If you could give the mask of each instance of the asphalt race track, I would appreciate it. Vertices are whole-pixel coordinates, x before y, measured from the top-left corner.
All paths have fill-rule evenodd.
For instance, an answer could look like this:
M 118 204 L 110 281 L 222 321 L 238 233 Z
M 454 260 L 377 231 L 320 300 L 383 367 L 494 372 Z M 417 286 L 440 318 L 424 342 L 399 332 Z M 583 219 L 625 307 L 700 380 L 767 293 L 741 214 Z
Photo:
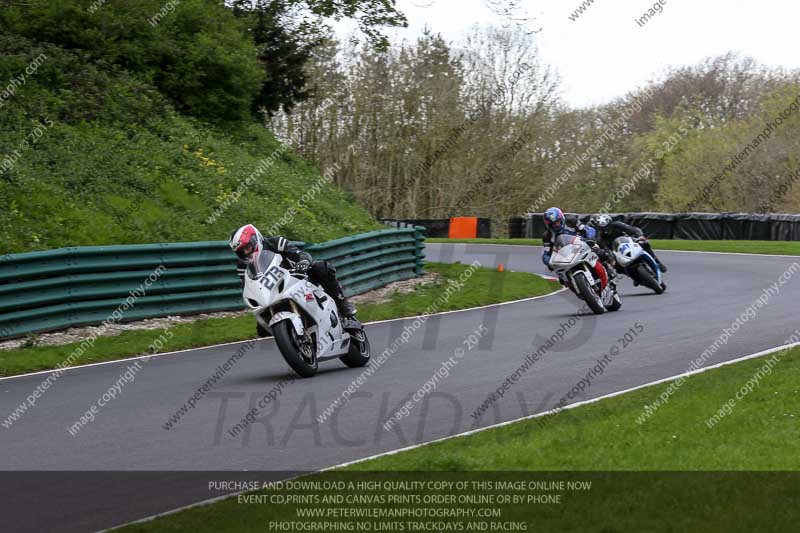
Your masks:
M 170 431 L 162 427 L 169 417 L 243 345 L 239 344 L 154 357 L 96 418 L 73 437 L 67 430 L 123 373 L 131 360 L 74 369 L 64 374 L 21 419 L 8 428 L 0 428 L 0 470 L 4 470 L 0 504 L 5 522 L 15 531 L 91 531 L 122 523 L 219 495 L 208 489 L 207 480 L 229 478 L 224 474 L 210 476 L 207 471 L 262 471 L 286 472 L 315 470 L 473 429 L 473 411 L 549 337 L 583 305 L 572 293 L 563 292 L 540 299 L 432 317 L 405 345 L 360 386 L 349 402 L 322 424 L 315 419 L 362 373 L 334 361 L 322 364 L 316 378 L 289 382 L 262 414 L 261 420 L 234 438 L 227 433 L 254 404 L 290 373 L 271 339 L 259 341 Z M 573 402 L 588 399 L 685 372 L 691 359 L 695 359 L 797 260 L 786 257 L 660 252 L 670 269 L 667 275 L 668 291 L 660 297 L 622 280 L 623 308 L 617 313 L 581 315 L 561 341 L 543 356 L 481 419 L 480 425 L 488 425 L 547 410 L 575 386 L 607 351 L 638 322 L 644 329 Z M 800 298 L 800 272 L 791 279 L 706 362 L 710 365 L 780 345 L 798 326 L 797 302 Z M 507 269 L 543 273 L 539 247 L 468 245 L 427 245 L 427 260 L 468 263 L 476 260 L 491 268 L 502 262 Z M 381 427 L 388 417 L 426 383 L 458 347 L 466 350 L 447 376 L 390 431 Z M 0 380 L 0 418 L 4 419 L 48 374 Z M 413 320 L 398 320 L 367 326 L 375 357 Z M 483 325 L 490 330 L 471 351 L 464 340 Z M 10 471 L 51 471 L 37 475 Z M 117 471 L 108 475 L 85 471 Z

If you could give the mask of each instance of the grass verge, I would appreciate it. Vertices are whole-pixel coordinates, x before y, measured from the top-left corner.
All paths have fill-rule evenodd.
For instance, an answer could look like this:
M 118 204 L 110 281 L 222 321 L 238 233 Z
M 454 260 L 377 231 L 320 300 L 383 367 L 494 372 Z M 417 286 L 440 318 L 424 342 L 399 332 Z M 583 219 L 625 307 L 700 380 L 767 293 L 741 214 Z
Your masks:
M 784 355 L 755 390 L 736 403 L 731 412 L 710 428 L 705 424 L 772 356 L 754 359 L 691 376 L 652 416 L 639 424 L 644 407 L 654 401 L 670 384 L 664 383 L 577 408 L 564 410 L 552 417 L 529 420 L 356 465 L 353 470 L 507 470 L 564 471 L 655 470 L 669 471 L 800 470 L 800 348 Z
M 760 254 L 771 255 L 800 255 L 800 242 L 792 241 L 752 241 L 718 240 L 701 241 L 689 240 L 666 240 L 654 239 L 650 241 L 656 250 L 699 251 Z M 532 246 L 541 246 L 541 239 L 461 239 L 427 238 L 426 243 L 494 244 Z
M 509 479 L 584 480 L 592 483 L 591 490 L 566 492 L 559 504 L 494 505 L 503 510 L 502 521 L 524 522 L 537 531 L 779 531 L 796 524 L 797 480 L 800 467 L 800 349 L 784 353 L 757 386 L 711 428 L 706 424 L 767 362 L 771 355 L 688 377 L 679 390 L 647 422 L 636 423 L 644 407 L 661 394 L 669 384 L 661 384 L 556 414 L 543 425 L 536 418 L 357 464 L 343 470 L 313 475 L 303 479 L 311 481 L 362 480 L 472 480 L 485 481 Z M 252 505 L 253 501 L 231 498 L 211 505 L 195 508 L 150 522 L 127 527 L 124 531 L 261 531 L 265 524 L 297 519 L 307 525 L 321 518 L 298 518 L 298 511 L 308 505 Z M 440 526 L 435 531 L 490 531 L 502 529 L 451 529 Z M 261 494 L 287 494 L 286 490 L 269 489 Z
M 134 62 L 121 69 L 76 46 L 62 47 L 8 35 L 11 7 L 5 1 L 0 16 L 0 80 L 11 79 L 41 54 L 47 58 L 36 73 L 19 86 L 12 105 L 4 105 L 0 117 L 0 154 L 19 148 L 11 170 L 4 163 L 0 186 L 0 254 L 52 249 L 65 246 L 109 245 L 222 240 L 246 221 L 264 230 L 273 226 L 286 238 L 317 243 L 384 227 L 316 167 L 292 152 L 291 148 L 254 120 L 215 125 L 183 115 L 151 84 L 152 74 L 136 77 Z M 100 33 L 129 53 L 143 44 L 129 25 L 143 23 L 142 20 L 111 23 Z M 134 9 L 132 5 L 120 4 L 101 16 Z M 139 39 L 119 42 L 111 36 L 116 31 Z M 23 150 L 21 143 L 35 129 L 38 137 Z M 60 6 L 62 11 L 76 15 L 75 1 Z M 45 7 L 30 5 L 31 19 Z M 137 2 L 137 10 L 162 2 Z M 218 20 L 213 23 L 218 32 L 225 23 Z M 91 33 L 84 25 L 88 19 L 75 25 Z M 175 70 L 167 77 L 184 75 Z M 291 212 L 291 224 L 283 220 Z M 181 56 L 192 55 L 183 49 Z
M 460 291 L 454 292 L 447 302 L 441 306 L 441 311 L 455 310 L 542 295 L 556 290 L 558 286 L 535 275 L 518 272 L 498 272 L 488 269 L 478 269 Z M 426 269 L 442 274 L 442 280 L 433 284 L 421 286 L 414 292 L 392 295 L 388 302 L 359 306 L 359 318 L 364 322 L 419 315 L 442 295 L 450 282 L 455 280 L 466 269 L 466 265 L 427 263 Z M 162 351 L 172 351 L 254 338 L 256 322 L 251 315 L 241 317 L 208 319 L 174 326 L 170 331 L 174 334 Z M 56 368 L 80 347 L 80 342 L 59 346 L 48 346 L 21 348 L 16 350 L 0 351 L 0 377 Z M 97 338 L 96 342 L 78 358 L 77 365 L 115 360 L 147 353 L 150 344 L 161 334 L 160 330 L 122 332 L 119 336 Z

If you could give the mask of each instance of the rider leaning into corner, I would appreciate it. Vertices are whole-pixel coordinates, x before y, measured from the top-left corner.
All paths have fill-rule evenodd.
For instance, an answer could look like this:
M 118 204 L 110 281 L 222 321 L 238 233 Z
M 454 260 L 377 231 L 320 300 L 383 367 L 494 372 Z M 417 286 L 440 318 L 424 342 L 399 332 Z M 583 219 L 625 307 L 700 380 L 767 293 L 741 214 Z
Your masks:
M 597 231 L 593 226 L 581 224 L 577 218 L 572 224 L 568 224 L 565 216 L 561 209 L 552 206 L 544 214 L 544 223 L 547 229 L 543 235 L 543 249 L 542 261 L 548 269 L 552 270 L 549 264 L 557 236 L 564 235 L 578 236 L 588 241 L 594 241 L 597 237 Z M 614 283 L 616 272 L 610 265 L 610 256 L 596 244 L 592 247 L 600 259 L 595 266 L 598 275 L 602 281 L 603 287 L 608 282 Z M 563 284 L 563 280 L 558 280 Z
M 610 215 L 601 214 L 589 224 L 596 226 L 598 235 L 596 240 L 600 246 L 609 253 L 612 249 L 614 240 L 622 236 L 627 236 L 638 240 L 643 249 L 655 260 L 659 268 L 663 272 L 667 272 L 667 268 L 656 255 L 640 228 L 630 225 L 618 220 L 613 220 Z
M 321 286 L 334 300 L 341 316 L 346 319 L 355 320 L 356 308 L 345 297 L 341 286 L 337 279 L 335 267 L 326 261 L 314 261 L 310 254 L 300 249 L 291 242 L 281 236 L 263 237 L 254 225 L 248 224 L 232 232 L 229 243 L 238 258 L 237 271 L 243 283 L 247 265 L 263 248 L 279 255 L 283 258 L 283 267 L 307 274 L 309 279 L 313 283 Z

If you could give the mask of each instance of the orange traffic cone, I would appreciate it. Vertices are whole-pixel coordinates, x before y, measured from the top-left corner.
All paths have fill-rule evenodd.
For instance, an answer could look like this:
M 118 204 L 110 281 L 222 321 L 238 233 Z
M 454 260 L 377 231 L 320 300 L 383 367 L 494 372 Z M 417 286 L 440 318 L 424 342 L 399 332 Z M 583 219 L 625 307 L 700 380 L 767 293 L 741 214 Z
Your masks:
M 504 272 L 504 266 L 501 262 L 498 266 L 497 271 L 500 272 Z

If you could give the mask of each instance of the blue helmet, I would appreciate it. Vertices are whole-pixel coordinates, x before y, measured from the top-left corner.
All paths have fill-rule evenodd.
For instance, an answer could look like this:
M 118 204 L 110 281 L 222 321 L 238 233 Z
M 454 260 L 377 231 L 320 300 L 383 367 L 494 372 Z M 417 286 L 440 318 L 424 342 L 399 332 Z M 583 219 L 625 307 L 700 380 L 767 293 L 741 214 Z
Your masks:
M 565 216 L 561 209 L 554 207 L 547 210 L 544 214 L 544 222 L 547 228 L 553 231 L 559 231 L 564 228 L 565 224 Z

